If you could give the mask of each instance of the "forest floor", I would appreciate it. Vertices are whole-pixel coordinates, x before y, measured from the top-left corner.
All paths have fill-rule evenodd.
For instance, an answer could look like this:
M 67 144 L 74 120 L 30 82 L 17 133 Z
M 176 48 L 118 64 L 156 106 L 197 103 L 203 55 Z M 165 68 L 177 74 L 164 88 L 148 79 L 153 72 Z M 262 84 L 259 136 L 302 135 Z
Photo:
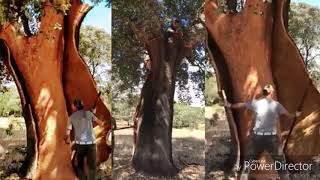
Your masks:
M 24 160 L 26 153 L 26 130 L 23 118 L 0 118 L 0 180 L 16 180 L 20 179 L 18 175 L 18 170 Z M 112 171 L 111 164 L 111 157 L 109 160 L 99 166 L 97 174 L 98 179 L 110 179 Z M 11 130 L 8 132 L 10 123 L 13 125 Z M 12 133 L 12 135 L 8 135 L 8 133 Z
M 205 134 L 204 130 L 178 129 L 173 129 L 173 137 L 172 141 L 173 149 L 173 157 L 175 165 L 180 169 L 181 169 L 177 175 L 173 177 L 169 178 L 151 177 L 139 172 L 135 172 L 135 170 L 130 166 L 133 148 L 133 129 L 125 129 L 121 130 L 115 131 L 115 148 L 113 157 L 114 161 L 113 172 L 112 179 L 119 179 L 123 180 L 130 179 L 144 180 L 173 179 L 196 180 L 200 179 L 204 179 L 205 173 L 205 155 L 203 150 L 205 145 L 205 141 L 204 140 Z M 190 164 L 194 164 L 189 166 L 185 166 L 183 162 Z M 121 124 L 118 123 L 118 126 L 121 127 Z

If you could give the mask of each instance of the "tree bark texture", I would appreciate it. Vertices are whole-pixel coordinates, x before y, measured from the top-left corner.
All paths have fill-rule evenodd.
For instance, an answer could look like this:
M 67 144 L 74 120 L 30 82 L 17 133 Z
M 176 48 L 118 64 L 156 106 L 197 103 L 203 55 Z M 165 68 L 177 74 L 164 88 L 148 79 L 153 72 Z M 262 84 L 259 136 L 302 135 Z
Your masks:
M 158 38 L 149 41 L 146 45 L 151 61 L 151 70 L 148 75 L 145 83 L 142 89 L 141 95 L 141 99 L 138 110 L 138 124 L 136 144 L 134 154 L 132 160 L 133 167 L 138 171 L 142 171 L 149 174 L 161 176 L 170 176 L 177 173 L 177 169 L 173 163 L 172 152 L 172 132 L 173 110 L 173 104 L 177 69 L 188 51 L 182 38 L 178 38 L 172 43 L 168 43 L 168 40 L 164 38 Z

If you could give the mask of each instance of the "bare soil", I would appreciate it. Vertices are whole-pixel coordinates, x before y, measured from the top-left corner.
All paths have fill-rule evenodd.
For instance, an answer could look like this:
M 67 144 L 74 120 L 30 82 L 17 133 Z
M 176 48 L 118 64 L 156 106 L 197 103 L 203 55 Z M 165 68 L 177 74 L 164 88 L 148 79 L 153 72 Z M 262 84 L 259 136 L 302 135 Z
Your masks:
M 18 170 L 21 166 L 23 162 L 26 155 L 26 131 L 23 118 L 15 118 L 15 120 L 10 119 L 6 118 L 0 118 L 0 180 L 16 180 L 20 179 L 18 174 Z M 109 160 L 99 166 L 97 174 L 98 179 L 110 179 L 112 174 L 111 161 L 110 157 Z M 9 124 L 13 124 L 12 135 L 8 135 L 7 131 Z
M 128 179 L 149 180 L 176 179 L 193 180 L 204 179 L 205 173 L 205 155 L 203 150 L 205 145 L 204 138 L 205 135 L 204 130 L 176 129 L 173 129 L 173 157 L 175 165 L 180 169 L 179 173 L 176 176 L 168 178 L 169 177 L 152 177 L 136 171 L 131 167 L 131 160 L 133 148 L 133 129 L 126 129 L 124 130 L 115 131 L 115 147 L 113 157 L 114 162 L 112 179 Z M 185 163 L 189 164 L 187 167 Z
M 231 152 L 231 138 L 228 123 L 225 117 L 219 120 L 218 120 L 206 119 L 206 145 L 205 149 L 206 157 L 206 165 L 205 169 L 206 173 L 205 179 L 223 180 L 232 180 L 236 179 L 236 172 L 232 170 L 233 164 Z M 303 179 L 310 180 L 316 180 L 320 179 L 320 157 L 314 157 L 313 162 L 309 162 L 313 164 L 311 171 L 290 172 L 292 180 L 299 180 Z M 266 175 L 262 178 L 256 180 L 272 180 L 274 176 Z

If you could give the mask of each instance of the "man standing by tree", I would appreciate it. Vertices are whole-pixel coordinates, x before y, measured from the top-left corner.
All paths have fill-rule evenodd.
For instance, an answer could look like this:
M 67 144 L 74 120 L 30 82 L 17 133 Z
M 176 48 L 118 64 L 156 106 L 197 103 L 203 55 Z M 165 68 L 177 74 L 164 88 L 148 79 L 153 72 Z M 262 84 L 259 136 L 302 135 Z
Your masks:
M 265 150 L 268 151 L 273 159 L 278 162 L 285 163 L 282 147 L 279 140 L 277 136 L 276 125 L 276 121 L 279 115 L 284 115 L 290 118 L 295 118 L 301 115 L 301 112 L 296 112 L 295 114 L 291 114 L 278 102 L 272 99 L 274 93 L 274 89 L 272 85 L 268 83 L 263 89 L 262 93 L 263 97 L 259 99 L 255 99 L 251 101 L 243 102 L 234 104 L 230 104 L 227 100 L 225 103 L 225 106 L 232 109 L 239 109 L 244 107 L 249 109 L 255 113 L 255 124 L 253 130 L 253 134 L 246 154 L 244 160 L 244 165 L 242 168 L 242 172 L 241 179 L 247 179 L 250 171 L 248 164 L 253 162 L 253 160 L 257 160 L 258 156 Z M 278 172 L 280 179 L 289 179 L 289 175 L 288 171 L 280 169 Z
M 86 179 L 84 171 L 84 158 L 87 157 L 88 171 L 88 180 L 95 180 L 96 168 L 96 153 L 95 136 L 93 130 L 93 121 L 97 123 L 102 126 L 104 122 L 99 121 L 92 112 L 84 110 L 84 106 L 82 100 L 75 99 L 73 104 L 76 110 L 69 118 L 66 135 L 65 136 L 65 140 L 68 145 L 70 143 L 69 138 L 71 129 L 74 128 L 76 156 L 78 163 L 77 169 L 80 180 Z

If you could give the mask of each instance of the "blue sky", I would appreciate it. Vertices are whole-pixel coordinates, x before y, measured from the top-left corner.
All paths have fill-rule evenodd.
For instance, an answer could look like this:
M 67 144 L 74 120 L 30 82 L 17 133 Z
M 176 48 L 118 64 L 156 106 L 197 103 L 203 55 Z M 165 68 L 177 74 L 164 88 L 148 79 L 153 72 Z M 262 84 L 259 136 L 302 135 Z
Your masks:
M 103 29 L 109 34 L 111 34 L 111 30 L 112 22 L 111 24 L 112 17 L 111 12 L 111 8 L 107 8 L 104 3 L 101 3 L 97 5 L 88 13 L 83 22 L 83 25 L 90 25 L 98 27 Z M 89 1 L 85 0 L 84 2 L 88 2 Z
M 315 5 L 320 7 L 320 0 L 292 0 L 292 2 L 301 2 L 313 5 Z

